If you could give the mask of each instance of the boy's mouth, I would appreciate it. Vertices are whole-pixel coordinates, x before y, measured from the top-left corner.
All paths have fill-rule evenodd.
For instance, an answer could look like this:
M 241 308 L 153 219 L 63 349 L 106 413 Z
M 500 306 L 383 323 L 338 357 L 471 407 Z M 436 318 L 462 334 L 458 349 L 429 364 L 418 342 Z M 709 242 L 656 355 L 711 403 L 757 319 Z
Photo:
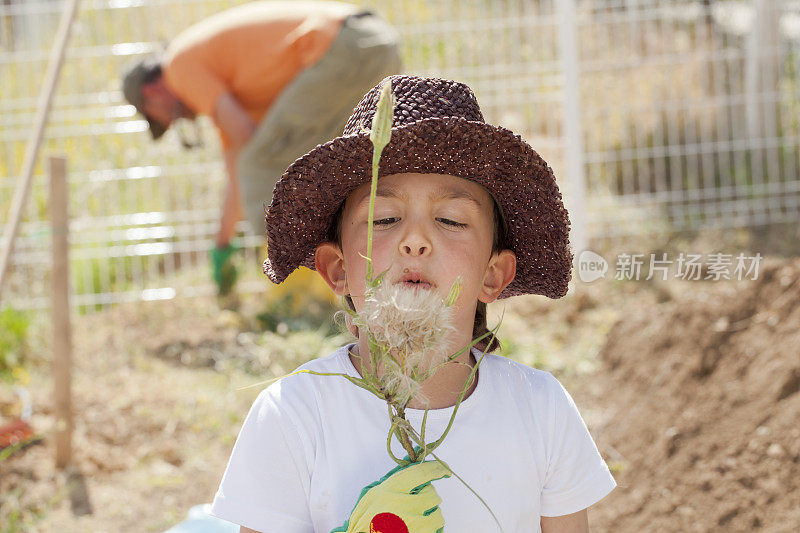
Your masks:
M 399 283 L 408 288 L 415 289 L 431 289 L 434 285 L 419 272 L 415 271 L 405 270 L 401 278 L 395 283 Z

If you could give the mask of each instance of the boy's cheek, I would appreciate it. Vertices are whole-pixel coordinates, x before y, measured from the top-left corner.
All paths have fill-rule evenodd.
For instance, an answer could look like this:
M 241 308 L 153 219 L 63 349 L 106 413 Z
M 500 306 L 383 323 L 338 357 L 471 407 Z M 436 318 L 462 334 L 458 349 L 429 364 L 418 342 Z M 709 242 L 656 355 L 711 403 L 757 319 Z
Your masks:
M 376 273 L 381 272 L 387 268 L 391 262 L 392 254 L 392 246 L 374 237 L 373 242 L 372 254 L 373 268 Z M 358 270 L 360 268 L 365 274 L 366 270 L 366 263 L 367 249 L 366 238 L 361 241 L 356 243 L 355 246 L 348 246 L 344 253 L 350 258 L 351 268 Z M 382 267 L 379 271 L 380 265 Z

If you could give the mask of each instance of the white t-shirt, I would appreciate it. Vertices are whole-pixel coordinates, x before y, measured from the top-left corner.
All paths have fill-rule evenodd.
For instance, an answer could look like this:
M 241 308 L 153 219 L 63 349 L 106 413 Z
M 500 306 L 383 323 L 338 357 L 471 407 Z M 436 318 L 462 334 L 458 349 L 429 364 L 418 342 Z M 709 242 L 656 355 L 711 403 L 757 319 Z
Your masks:
M 395 464 L 387 454 L 386 441 L 390 423 L 385 402 L 341 377 L 300 374 L 281 379 L 263 391 L 255 401 L 243 425 L 212 506 L 213 515 L 264 533 L 327 533 L 343 524 L 353 509 L 363 487 L 385 475 Z M 522 365 L 500 356 L 487 354 L 480 366 L 476 390 L 461 404 L 452 429 L 436 453 L 483 498 L 498 518 L 505 533 L 540 532 L 540 516 L 558 516 L 577 512 L 600 500 L 616 486 L 614 480 L 599 453 L 571 397 L 551 374 Z M 499 530 L 488 510 L 455 476 L 432 483 L 441 498 L 446 531 L 491 533 Z M 359 376 L 347 355 L 349 346 L 300 367 L 320 372 L 335 372 Z M 452 413 L 453 407 L 429 411 L 425 441 L 432 442 L 441 435 Z M 406 410 L 407 418 L 418 431 L 424 411 Z M 399 458 L 406 455 L 396 441 L 392 449 Z

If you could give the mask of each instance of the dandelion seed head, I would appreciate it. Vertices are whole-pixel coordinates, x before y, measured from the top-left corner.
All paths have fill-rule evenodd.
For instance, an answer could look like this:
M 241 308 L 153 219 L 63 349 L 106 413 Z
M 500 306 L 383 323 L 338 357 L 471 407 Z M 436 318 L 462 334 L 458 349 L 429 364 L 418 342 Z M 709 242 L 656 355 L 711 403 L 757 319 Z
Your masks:
M 366 296 L 364 307 L 356 319 L 357 325 L 367 330 L 375 342 L 391 353 L 383 359 L 384 373 L 382 382 L 386 390 L 401 404 L 407 404 L 415 395 L 419 398 L 420 376 L 433 366 L 443 361 L 448 354 L 448 335 L 453 331 L 452 320 L 453 308 L 447 306 L 439 294 L 432 290 L 409 288 L 403 285 L 383 282 Z

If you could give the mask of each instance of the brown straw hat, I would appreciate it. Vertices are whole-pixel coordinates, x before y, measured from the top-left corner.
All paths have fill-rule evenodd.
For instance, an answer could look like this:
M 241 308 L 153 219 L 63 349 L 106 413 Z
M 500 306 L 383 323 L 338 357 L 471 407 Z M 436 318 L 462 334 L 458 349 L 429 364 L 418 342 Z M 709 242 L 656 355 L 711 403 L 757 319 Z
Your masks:
M 500 208 L 507 227 L 506 243 L 517 255 L 517 275 L 500 297 L 524 294 L 537 294 L 556 299 L 566 294 L 572 260 L 568 239 L 569 221 L 552 170 L 533 148 L 509 130 L 485 123 L 474 94 L 466 84 L 441 79 L 391 75 L 364 96 L 347 122 L 342 136 L 318 146 L 289 166 L 276 186 L 266 215 L 268 257 L 264 264 L 264 271 L 274 283 L 280 283 L 300 265 L 313 269 L 316 245 L 328 239 L 335 214 L 351 192 L 371 179 L 372 147 L 367 129 L 371 126 L 382 83 L 391 82 L 395 103 L 391 141 L 383 151 L 380 162 L 380 176 L 403 173 L 431 173 L 452 175 L 471 180 L 485 187 L 492 195 Z

